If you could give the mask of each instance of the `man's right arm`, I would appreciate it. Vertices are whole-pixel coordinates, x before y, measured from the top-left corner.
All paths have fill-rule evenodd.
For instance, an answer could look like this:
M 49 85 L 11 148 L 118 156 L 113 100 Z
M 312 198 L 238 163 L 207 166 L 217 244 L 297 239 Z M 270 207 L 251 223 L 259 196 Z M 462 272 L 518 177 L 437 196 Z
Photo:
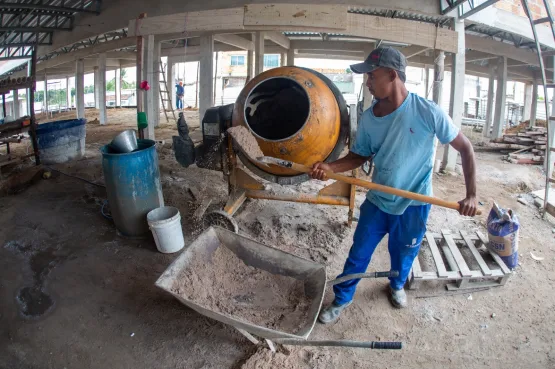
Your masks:
M 349 153 L 344 157 L 333 162 L 329 163 L 318 162 L 313 165 L 312 171 L 310 174 L 313 179 L 327 180 L 327 175 L 326 177 L 325 171 L 331 171 L 335 173 L 341 173 L 349 171 L 359 167 L 369 159 L 366 157 L 356 154 L 349 150 Z

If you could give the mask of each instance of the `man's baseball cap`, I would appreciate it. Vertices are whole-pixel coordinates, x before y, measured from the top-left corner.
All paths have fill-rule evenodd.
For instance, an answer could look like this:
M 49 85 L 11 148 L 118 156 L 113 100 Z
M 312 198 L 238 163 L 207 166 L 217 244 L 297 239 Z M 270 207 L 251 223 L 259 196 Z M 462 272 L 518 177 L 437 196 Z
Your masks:
M 407 62 L 405 56 L 399 51 L 391 47 L 379 47 L 371 52 L 363 63 L 354 64 L 349 67 L 354 73 L 368 73 L 380 67 L 390 68 L 400 72 L 405 73 Z

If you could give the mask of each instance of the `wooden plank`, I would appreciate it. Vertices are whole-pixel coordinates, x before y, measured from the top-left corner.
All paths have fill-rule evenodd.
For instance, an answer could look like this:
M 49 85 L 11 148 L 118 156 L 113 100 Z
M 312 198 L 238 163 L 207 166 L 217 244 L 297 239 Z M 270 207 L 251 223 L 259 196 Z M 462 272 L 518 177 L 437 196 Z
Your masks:
M 461 236 L 465 242 L 465 243 L 469 248 L 472 254 L 478 263 L 483 274 L 487 276 L 491 276 L 492 274 L 491 270 L 490 269 L 485 262 L 480 253 L 474 245 L 473 240 L 471 240 L 469 236 L 465 231 L 461 230 L 460 233 Z
M 345 30 L 347 26 L 347 5 L 327 5 L 289 4 L 249 4 L 245 6 L 244 15 L 244 26 L 285 26 L 296 27 L 294 26 Z
M 457 36 L 456 32 L 445 28 L 439 28 L 432 24 L 425 23 L 395 18 L 389 18 L 360 14 L 348 13 L 348 25 L 345 33 L 349 35 L 369 38 L 382 39 L 398 42 L 427 47 L 454 53 L 457 52 Z
M 458 241 L 463 241 L 462 237 L 460 235 L 456 234 L 452 234 L 451 236 L 453 240 Z M 432 233 L 433 237 L 438 240 L 442 240 L 443 238 L 443 236 L 441 234 L 437 233 Z M 471 240 L 475 241 L 479 240 L 478 236 L 473 234 L 474 235 L 467 235 Z
M 477 231 L 476 233 L 482 243 L 487 249 L 490 254 L 499 266 L 504 274 L 510 274 L 512 270 L 510 270 L 499 256 L 498 254 L 490 250 L 487 246 L 489 242 L 488 240 L 481 232 Z
M 430 232 L 426 232 L 425 236 L 431 251 L 434 261 L 436 265 L 438 277 L 442 278 L 449 277 L 439 250 L 433 236 Z
M 452 271 L 459 272 L 459 269 L 448 246 L 444 245 L 446 246 L 441 246 L 443 253 L 448 264 Z
M 412 267 L 413 274 L 414 278 L 421 278 L 422 276 L 422 272 L 419 260 L 417 255 L 417 257 L 414 260 Z
M 449 230 L 442 230 L 442 234 L 459 268 L 460 272 L 463 277 L 471 277 L 472 275 L 463 257 L 455 243 L 453 239 Z
M 195 211 L 193 215 L 193 217 L 196 221 L 201 220 L 205 213 L 208 208 L 212 202 L 212 198 L 204 198 L 201 202 L 199 206 Z
M 237 8 L 220 9 L 192 12 L 187 12 L 146 18 L 138 21 L 134 19 L 129 21 L 128 30 L 128 36 L 139 36 L 163 34 L 182 32 L 185 38 L 188 32 L 201 31 L 216 31 L 223 30 L 227 31 L 238 30 L 243 30 L 244 9 L 241 7 Z

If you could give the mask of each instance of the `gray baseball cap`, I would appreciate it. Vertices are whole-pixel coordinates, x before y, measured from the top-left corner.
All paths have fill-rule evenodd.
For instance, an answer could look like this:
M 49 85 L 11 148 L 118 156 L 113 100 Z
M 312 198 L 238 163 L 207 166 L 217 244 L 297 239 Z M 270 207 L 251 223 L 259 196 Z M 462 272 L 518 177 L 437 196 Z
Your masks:
M 368 73 L 380 67 L 384 67 L 393 69 L 397 71 L 405 73 L 407 62 L 405 56 L 399 51 L 391 47 L 379 47 L 371 52 L 363 63 L 354 64 L 349 67 L 354 73 Z

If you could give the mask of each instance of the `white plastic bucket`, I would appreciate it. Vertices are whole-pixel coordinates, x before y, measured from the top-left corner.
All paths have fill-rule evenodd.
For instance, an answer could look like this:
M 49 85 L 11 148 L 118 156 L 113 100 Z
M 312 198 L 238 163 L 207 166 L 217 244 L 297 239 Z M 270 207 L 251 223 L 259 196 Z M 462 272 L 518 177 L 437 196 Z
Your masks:
M 180 214 L 177 208 L 169 206 L 165 206 L 154 209 L 147 214 L 147 220 L 149 227 L 152 232 L 158 250 L 162 253 L 174 253 L 180 250 L 184 247 L 184 240 L 182 228 L 180 220 L 181 220 Z

